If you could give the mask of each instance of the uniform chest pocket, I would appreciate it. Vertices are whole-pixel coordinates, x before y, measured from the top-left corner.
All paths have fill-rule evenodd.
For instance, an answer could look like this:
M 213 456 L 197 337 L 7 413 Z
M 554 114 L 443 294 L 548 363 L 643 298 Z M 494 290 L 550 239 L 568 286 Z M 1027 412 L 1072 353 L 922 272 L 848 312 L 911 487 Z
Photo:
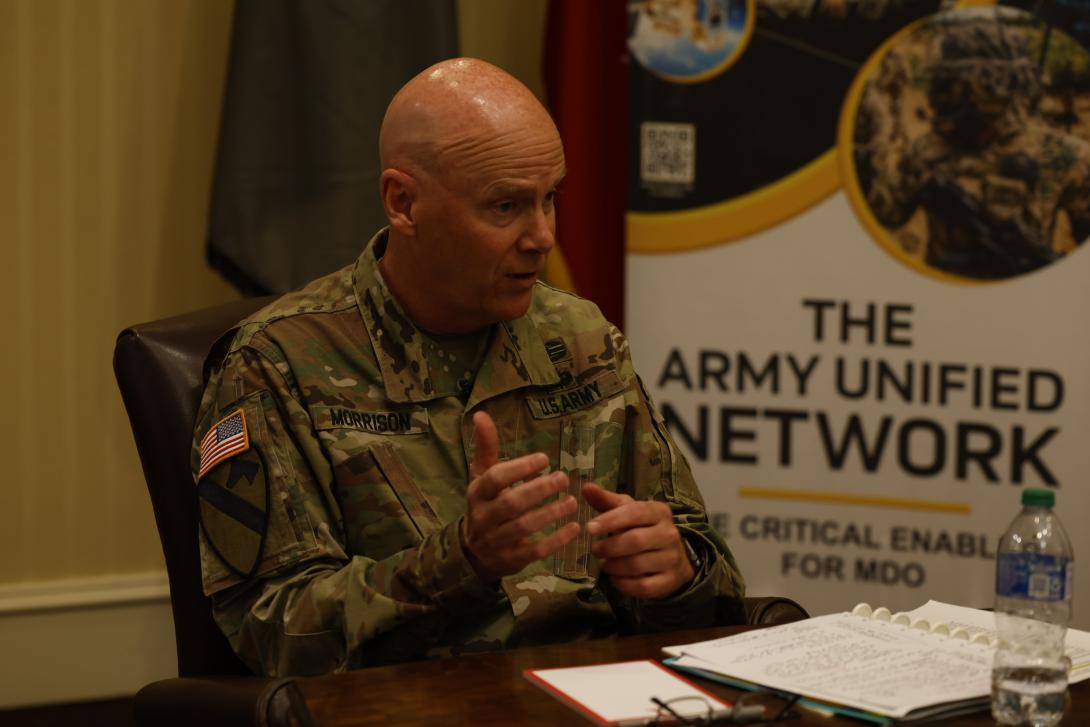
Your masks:
M 378 442 L 335 465 L 336 494 L 341 508 L 346 542 L 350 553 L 379 560 L 417 544 L 425 537 L 441 528 L 442 524 L 434 509 L 412 478 L 393 444 Z
M 554 555 L 553 575 L 571 579 L 591 578 L 597 574 L 597 566 L 590 553 L 591 539 L 585 528 L 586 523 L 597 514 L 586 502 L 582 494 L 583 485 L 593 482 L 610 491 L 617 491 L 621 481 L 625 411 L 624 397 L 620 395 L 563 419 L 560 426 L 559 468 L 569 475 L 569 492 L 578 502 L 577 511 L 558 526 L 574 521 L 582 524 L 581 534 Z
M 596 406 L 586 409 L 564 418 L 560 424 L 560 441 L 559 466 L 574 480 L 578 479 L 581 483 L 594 482 L 611 491 L 616 491 L 621 478 L 621 464 L 625 423 L 624 396 L 616 396 Z

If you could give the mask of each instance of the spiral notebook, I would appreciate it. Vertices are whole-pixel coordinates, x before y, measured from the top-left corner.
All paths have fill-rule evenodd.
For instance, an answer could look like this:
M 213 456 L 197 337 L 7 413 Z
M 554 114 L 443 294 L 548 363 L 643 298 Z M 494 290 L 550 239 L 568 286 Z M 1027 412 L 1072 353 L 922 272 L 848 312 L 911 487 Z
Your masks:
M 802 696 L 810 707 L 849 714 L 876 722 L 922 721 L 985 709 L 989 702 L 991 667 L 995 646 L 994 615 L 988 612 L 931 601 L 914 611 L 898 613 L 861 604 L 850 612 L 838 613 L 709 641 L 664 648 L 669 666 L 747 689 L 768 688 Z M 1090 678 L 1090 633 L 1068 629 L 1067 652 L 1072 661 L 1070 682 Z

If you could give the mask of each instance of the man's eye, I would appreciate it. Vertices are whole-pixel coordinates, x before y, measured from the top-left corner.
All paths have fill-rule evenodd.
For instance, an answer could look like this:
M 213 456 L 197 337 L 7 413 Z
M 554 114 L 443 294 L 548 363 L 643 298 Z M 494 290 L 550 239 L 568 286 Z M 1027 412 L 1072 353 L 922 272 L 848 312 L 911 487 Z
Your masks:
M 504 215 L 509 214 L 515 211 L 517 206 L 515 202 L 511 201 L 503 201 L 494 204 L 493 209 L 497 212 Z

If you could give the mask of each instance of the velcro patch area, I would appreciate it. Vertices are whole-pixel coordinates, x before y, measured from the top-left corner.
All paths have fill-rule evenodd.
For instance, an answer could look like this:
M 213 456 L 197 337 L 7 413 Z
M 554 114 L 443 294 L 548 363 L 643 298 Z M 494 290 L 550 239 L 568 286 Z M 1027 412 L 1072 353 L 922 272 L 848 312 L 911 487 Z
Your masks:
M 203 478 L 208 471 L 223 461 L 246 451 L 250 448 L 250 442 L 245 413 L 240 407 L 212 426 L 201 442 L 201 454 L 198 479 Z

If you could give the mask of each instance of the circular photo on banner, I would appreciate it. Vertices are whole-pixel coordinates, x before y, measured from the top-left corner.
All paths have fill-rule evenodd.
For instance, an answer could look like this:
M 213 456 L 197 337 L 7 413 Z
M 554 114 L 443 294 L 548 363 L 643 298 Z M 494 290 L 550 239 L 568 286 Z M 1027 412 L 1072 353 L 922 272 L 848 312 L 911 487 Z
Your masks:
M 1070 253 L 1090 237 L 1090 51 L 1045 20 L 1014 7 L 968 7 L 939 13 L 903 29 L 878 50 L 861 69 L 845 102 L 839 135 L 842 173 L 853 207 L 872 235 L 900 260 L 933 277 L 965 281 L 1003 280 L 1043 268 Z
M 628 50 L 641 65 L 660 78 L 677 83 L 695 83 L 707 80 L 723 72 L 742 52 L 752 28 L 752 0 L 628 0 Z
M 655 254 L 719 246 L 779 225 L 842 189 L 837 147 L 838 126 L 845 97 L 864 64 L 886 40 L 911 23 L 935 13 L 954 0 L 754 0 L 746 5 L 746 40 L 736 48 L 725 71 L 701 82 L 679 83 L 665 79 L 634 58 L 629 64 L 628 203 L 627 249 L 637 254 Z M 632 32 L 640 18 L 633 3 Z

